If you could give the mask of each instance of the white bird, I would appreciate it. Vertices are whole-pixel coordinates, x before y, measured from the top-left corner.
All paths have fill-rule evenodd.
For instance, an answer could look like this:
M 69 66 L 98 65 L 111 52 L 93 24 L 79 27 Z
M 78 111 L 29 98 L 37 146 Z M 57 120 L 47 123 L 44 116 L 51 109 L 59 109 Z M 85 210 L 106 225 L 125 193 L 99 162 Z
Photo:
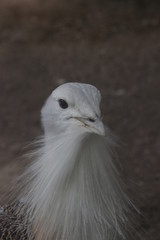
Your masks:
M 41 111 L 41 118 L 44 131 L 44 135 L 41 140 L 39 148 L 32 153 L 34 160 L 32 164 L 21 179 L 25 182 L 21 194 L 25 208 L 24 222 L 28 227 L 27 239 L 44 240 L 116 240 L 127 239 L 128 213 L 130 206 L 130 202 L 123 190 L 119 174 L 114 163 L 114 156 L 112 148 L 115 144 L 110 132 L 103 124 L 100 109 L 101 95 L 97 88 L 89 84 L 73 83 L 66 83 L 55 89 L 47 100 Z

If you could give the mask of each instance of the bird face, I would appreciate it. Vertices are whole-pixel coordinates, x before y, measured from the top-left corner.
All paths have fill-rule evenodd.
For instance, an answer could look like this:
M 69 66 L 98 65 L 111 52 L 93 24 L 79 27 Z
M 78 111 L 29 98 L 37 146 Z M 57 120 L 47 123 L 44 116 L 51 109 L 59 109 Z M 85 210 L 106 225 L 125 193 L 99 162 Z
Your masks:
M 105 129 L 103 124 L 101 120 L 101 114 L 99 104 L 100 106 L 101 97 L 100 92 L 93 86 L 88 84 L 72 83 L 67 83 L 60 86 L 53 91 L 51 95 L 46 102 L 46 103 L 42 109 L 42 122 L 46 133 L 51 134 L 56 133 L 60 133 L 71 129 L 76 131 L 78 129 L 83 131 L 97 134 L 105 136 Z

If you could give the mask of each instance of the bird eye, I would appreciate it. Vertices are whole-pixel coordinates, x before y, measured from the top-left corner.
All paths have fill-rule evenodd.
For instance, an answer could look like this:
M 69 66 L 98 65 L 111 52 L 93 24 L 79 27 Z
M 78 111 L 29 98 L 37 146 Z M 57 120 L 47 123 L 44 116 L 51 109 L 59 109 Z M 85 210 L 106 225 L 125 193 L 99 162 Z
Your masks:
M 65 100 L 61 99 L 59 99 L 58 102 L 59 102 L 59 106 L 63 109 L 64 109 L 68 108 L 68 104 Z
M 95 119 L 92 118 L 88 118 L 88 121 L 93 122 L 95 122 Z

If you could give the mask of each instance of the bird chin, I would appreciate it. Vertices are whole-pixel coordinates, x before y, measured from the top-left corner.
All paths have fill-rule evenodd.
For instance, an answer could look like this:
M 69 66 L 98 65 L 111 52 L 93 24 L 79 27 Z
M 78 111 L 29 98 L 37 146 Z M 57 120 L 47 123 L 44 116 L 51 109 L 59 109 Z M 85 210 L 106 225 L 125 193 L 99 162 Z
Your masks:
M 103 136 L 107 135 L 105 133 L 105 129 L 103 123 L 100 124 L 102 125 L 98 125 L 97 128 L 93 126 L 91 126 L 85 122 L 80 118 L 76 117 L 72 118 L 75 120 L 76 124 L 76 126 L 78 122 L 78 127 L 82 127 L 80 128 L 82 129 L 87 133 L 94 134 L 102 136 Z
M 88 129 L 91 134 L 95 134 L 101 136 L 105 137 L 103 136 L 105 136 L 105 132 L 103 129 L 103 131 L 96 128 L 90 127 L 88 127 Z
M 85 124 L 82 124 L 78 126 L 81 132 L 84 132 L 84 134 L 89 135 L 98 135 L 100 137 L 105 137 L 105 135 L 106 135 L 104 130 L 102 131 L 98 129 L 97 129 Z

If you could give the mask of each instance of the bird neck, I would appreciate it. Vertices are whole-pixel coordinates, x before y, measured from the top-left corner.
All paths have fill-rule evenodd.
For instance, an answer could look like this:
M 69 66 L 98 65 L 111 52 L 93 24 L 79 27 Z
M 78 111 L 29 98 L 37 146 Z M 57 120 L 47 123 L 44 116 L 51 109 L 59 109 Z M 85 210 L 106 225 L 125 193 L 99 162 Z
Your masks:
M 46 239 L 47 240 L 100 240 L 125 239 L 125 235 L 123 231 L 123 226 L 126 222 L 125 208 L 128 206 L 128 200 L 121 188 L 116 169 L 113 162 L 109 145 L 110 141 L 106 142 L 106 138 L 93 134 L 79 134 L 77 135 L 59 136 L 58 138 L 46 139 L 44 146 L 40 150 L 39 156 L 31 168 L 32 175 L 34 175 L 26 198 L 28 202 L 31 221 L 34 221 L 35 231 L 37 232 L 38 240 Z

